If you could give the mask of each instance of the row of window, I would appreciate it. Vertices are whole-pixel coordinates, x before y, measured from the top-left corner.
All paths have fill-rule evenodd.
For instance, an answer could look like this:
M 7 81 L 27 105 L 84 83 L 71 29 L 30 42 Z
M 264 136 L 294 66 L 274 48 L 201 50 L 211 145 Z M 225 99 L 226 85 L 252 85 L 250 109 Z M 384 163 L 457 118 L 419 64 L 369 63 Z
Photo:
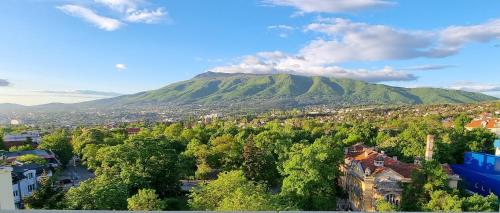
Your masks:
M 31 192 L 35 190 L 36 185 L 34 184 L 30 184 L 32 185 L 28 185 L 28 192 Z

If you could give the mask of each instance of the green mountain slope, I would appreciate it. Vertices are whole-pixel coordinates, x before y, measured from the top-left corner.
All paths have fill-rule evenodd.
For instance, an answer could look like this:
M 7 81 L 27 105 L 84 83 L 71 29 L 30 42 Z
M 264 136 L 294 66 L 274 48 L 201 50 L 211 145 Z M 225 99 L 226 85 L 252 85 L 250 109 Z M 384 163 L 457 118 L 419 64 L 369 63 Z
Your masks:
M 190 104 L 207 105 L 231 105 L 250 106 L 261 105 L 281 107 L 288 106 L 298 106 L 324 104 L 355 105 L 364 104 L 425 104 L 448 103 L 467 103 L 496 100 L 496 98 L 482 94 L 462 91 L 431 88 L 409 88 L 393 87 L 380 84 L 374 84 L 348 79 L 340 79 L 316 76 L 312 77 L 284 74 L 265 75 L 243 74 L 230 74 L 207 72 L 189 80 L 172 84 L 160 89 L 136 94 L 89 102 L 82 104 L 89 106 L 116 107 L 133 106 L 138 107 L 148 105 L 152 106 L 159 105 L 186 105 Z

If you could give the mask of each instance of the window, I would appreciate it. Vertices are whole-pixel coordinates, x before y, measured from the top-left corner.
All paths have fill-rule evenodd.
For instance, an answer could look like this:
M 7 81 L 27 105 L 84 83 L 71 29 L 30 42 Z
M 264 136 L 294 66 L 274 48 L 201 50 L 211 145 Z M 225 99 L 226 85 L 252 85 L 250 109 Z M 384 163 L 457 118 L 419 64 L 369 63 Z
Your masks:
M 33 188 L 32 190 L 32 185 L 28 185 L 28 192 L 32 192 Z
M 28 173 L 28 177 L 29 179 L 33 179 L 33 173 Z
M 13 191 L 14 198 L 15 197 L 19 196 L 19 194 L 18 190 L 17 190 Z
M 398 200 L 396 195 L 394 194 L 389 194 L 385 196 L 385 200 L 390 203 L 394 205 L 399 205 L 399 200 Z

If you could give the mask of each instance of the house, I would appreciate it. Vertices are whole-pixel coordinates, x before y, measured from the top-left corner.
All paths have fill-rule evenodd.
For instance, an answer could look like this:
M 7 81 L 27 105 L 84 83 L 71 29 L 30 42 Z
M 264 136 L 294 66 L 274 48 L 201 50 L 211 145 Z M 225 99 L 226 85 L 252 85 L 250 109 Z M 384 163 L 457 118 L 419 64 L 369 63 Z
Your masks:
M 141 130 L 141 128 L 126 128 L 126 131 L 128 135 L 134 135 L 138 134 Z
M 481 118 L 472 120 L 471 122 L 464 126 L 467 130 L 471 130 L 477 128 L 485 128 L 496 134 L 496 135 L 500 137 L 500 119 L 498 118 L 494 118 L 487 116 L 481 116 Z
M 8 163 L 14 163 L 17 159 L 18 157 L 29 154 L 38 156 L 47 160 L 48 165 L 55 168 L 61 166 L 61 164 L 52 151 L 40 150 L 24 150 L 26 151 L 6 152 L 0 154 L 3 160 L 4 160 Z
M 52 175 L 52 168 L 46 165 L 28 164 L 21 164 L 17 165 L 12 165 L 12 193 L 14 197 L 14 201 L 17 208 L 22 208 L 22 202 L 23 198 L 31 196 L 38 188 L 38 184 L 42 178 L 51 177 Z
M 351 147 L 345 149 L 345 163 L 339 168 L 342 174 L 339 180 L 339 185 L 348 193 L 348 202 L 349 210 L 360 211 L 375 211 L 376 203 L 377 199 L 384 199 L 394 205 L 398 206 L 401 202 L 403 189 L 401 183 L 408 183 L 412 181 L 411 176 L 413 171 L 421 167 L 421 159 L 417 158 L 414 163 L 407 163 L 401 162 L 395 157 L 389 157 L 383 151 L 379 152 L 376 148 L 367 147 L 361 144 L 357 144 Z M 458 184 L 459 177 L 453 173 L 449 165 L 445 164 L 441 166 L 449 174 L 449 187 L 456 188 Z M 425 160 L 432 160 L 434 138 L 429 134 L 427 141 Z
M 37 131 L 30 131 L 28 132 L 24 132 L 20 134 L 6 134 L 3 138 L 4 144 L 7 149 L 12 148 L 10 147 L 24 145 L 29 142 L 34 147 L 38 146 L 40 144 L 41 140 L 41 136 L 39 132 Z
M 467 190 L 471 192 L 476 193 L 483 195 L 487 195 L 493 193 L 498 196 L 500 196 L 500 140 L 495 140 L 494 145 L 496 150 L 496 154 L 492 155 L 484 153 L 470 152 L 466 152 L 464 155 L 464 164 L 452 165 L 453 171 L 461 176 L 463 179 L 464 184 Z

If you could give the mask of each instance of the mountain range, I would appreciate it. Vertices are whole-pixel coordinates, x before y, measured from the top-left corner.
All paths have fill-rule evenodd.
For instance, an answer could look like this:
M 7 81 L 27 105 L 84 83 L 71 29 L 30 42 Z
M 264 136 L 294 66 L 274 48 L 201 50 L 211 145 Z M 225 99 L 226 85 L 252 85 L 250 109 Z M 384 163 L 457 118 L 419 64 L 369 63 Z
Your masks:
M 273 107 L 279 108 L 298 107 L 317 105 L 345 106 L 379 104 L 430 104 L 453 103 L 470 103 L 497 100 L 497 98 L 482 94 L 457 90 L 452 90 L 436 88 L 410 88 L 396 87 L 379 84 L 374 84 L 356 80 L 314 76 L 304 76 L 288 74 L 245 74 L 237 73 L 233 74 L 225 73 L 206 72 L 188 80 L 174 83 L 159 89 L 130 95 L 125 95 L 112 98 L 74 104 L 52 104 L 29 107 L 14 105 L 0 105 L 0 111 L 19 109 L 54 109 L 117 108 L 141 108 L 171 106 L 185 106 L 224 107 L 252 108 Z

